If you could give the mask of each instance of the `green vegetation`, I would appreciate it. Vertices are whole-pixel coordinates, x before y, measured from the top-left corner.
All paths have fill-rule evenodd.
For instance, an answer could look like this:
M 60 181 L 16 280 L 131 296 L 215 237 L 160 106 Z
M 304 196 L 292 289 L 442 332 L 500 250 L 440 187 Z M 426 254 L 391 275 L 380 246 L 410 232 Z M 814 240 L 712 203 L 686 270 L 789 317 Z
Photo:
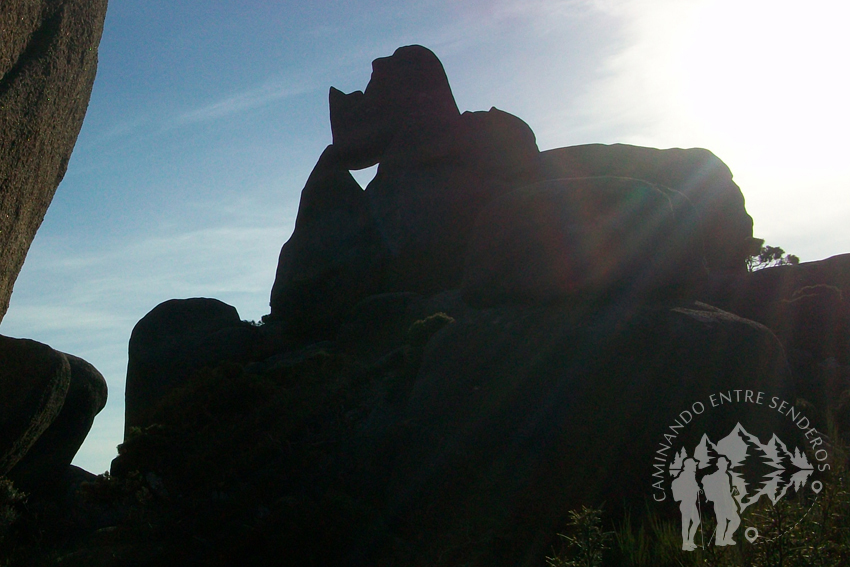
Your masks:
M 613 532 L 602 531 L 602 510 L 582 509 L 568 526 L 567 533 L 558 535 L 570 543 L 567 547 L 546 560 L 549 567 L 585 566 L 666 567 L 708 566 L 715 567 L 780 567 L 841 566 L 850 565 L 850 489 L 844 469 L 840 476 L 834 475 L 817 498 L 801 496 L 780 500 L 776 505 L 760 503 L 759 508 L 747 515 L 746 525 L 757 528 L 759 536 L 752 544 L 743 537 L 743 525 L 736 537 L 737 545 L 719 548 L 711 544 L 710 536 L 715 528 L 713 518 L 704 518 L 701 532 L 705 538 L 704 548 L 699 534 L 695 540 L 699 546 L 693 553 L 681 550 L 681 534 L 677 519 L 664 518 L 656 512 L 650 512 L 636 525 L 628 515 L 614 526 Z M 609 535 L 613 535 L 614 545 L 608 547 Z
M 613 533 L 603 531 L 601 527 L 602 519 L 602 510 L 583 507 L 578 511 L 571 511 L 568 523 L 568 534 L 558 534 L 565 544 L 560 553 L 556 553 L 551 557 L 545 557 L 548 567 L 602 567 L 603 553 L 610 548 Z

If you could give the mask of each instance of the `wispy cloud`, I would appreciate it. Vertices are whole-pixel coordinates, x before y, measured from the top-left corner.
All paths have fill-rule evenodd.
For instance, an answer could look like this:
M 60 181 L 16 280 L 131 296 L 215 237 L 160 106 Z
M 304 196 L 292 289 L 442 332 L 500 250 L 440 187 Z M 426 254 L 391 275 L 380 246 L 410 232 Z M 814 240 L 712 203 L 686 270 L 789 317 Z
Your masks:
M 200 123 L 229 117 L 262 107 L 281 100 L 310 92 L 316 89 L 319 85 L 294 81 L 275 81 L 262 85 L 253 87 L 200 107 L 177 116 L 174 120 L 174 125 L 184 125 Z
M 201 103 L 194 108 L 176 111 L 168 106 L 133 117 L 119 120 L 105 126 L 90 136 L 82 136 L 76 149 L 76 153 L 89 152 L 99 157 L 110 152 L 114 144 L 121 146 L 128 144 L 141 145 L 151 142 L 164 134 L 171 133 L 177 128 L 195 126 L 220 120 L 231 119 L 252 111 L 264 108 L 276 103 L 325 88 L 328 81 L 318 72 L 311 74 L 295 71 L 291 75 L 269 78 L 265 82 L 246 87 L 218 99 Z M 71 173 L 77 175 L 91 172 L 94 166 L 78 168 Z

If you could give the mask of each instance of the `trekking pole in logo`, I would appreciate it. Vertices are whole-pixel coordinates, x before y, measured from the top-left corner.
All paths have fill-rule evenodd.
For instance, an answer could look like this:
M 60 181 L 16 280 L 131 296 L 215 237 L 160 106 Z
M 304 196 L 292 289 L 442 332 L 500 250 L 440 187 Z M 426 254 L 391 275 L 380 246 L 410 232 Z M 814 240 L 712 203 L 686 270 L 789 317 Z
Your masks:
M 669 433 L 665 439 L 669 444 L 662 447 L 665 451 L 673 449 L 668 459 L 671 481 L 668 487 L 682 514 L 682 550 L 690 551 L 713 544 L 719 547 L 737 545 L 734 536 L 741 525 L 745 510 L 766 496 L 774 505 L 791 490 L 798 492 L 804 488 L 815 470 L 804 453 L 794 446 L 790 448 L 774 434 L 766 443 L 737 423 L 730 433 L 714 444 L 705 433 L 689 455 L 686 446 L 676 448 L 672 441 L 676 438 Z M 716 526 L 713 532 L 706 538 L 701 508 L 704 503 L 710 503 L 716 518 Z M 762 537 L 755 528 L 745 528 L 744 537 L 751 543 Z M 822 482 L 815 481 L 811 483 L 811 490 L 817 495 L 823 488 Z M 701 545 L 697 545 L 694 540 L 698 528 L 702 539 Z M 662 473 L 664 469 L 654 464 Z
M 740 518 L 736 501 L 733 495 L 732 479 L 728 471 L 729 460 L 721 455 L 716 462 L 717 470 L 703 477 L 702 483 L 706 500 L 713 502 L 717 525 L 717 529 L 715 537 L 715 546 L 733 545 L 737 544 L 732 538 L 740 523 Z
M 683 550 L 691 551 L 697 548 L 693 540 L 697 528 L 701 525 L 701 513 L 699 509 L 699 495 L 700 489 L 696 479 L 696 461 L 690 457 L 683 460 L 681 473 L 672 481 L 671 490 L 675 500 L 680 502 L 680 510 L 682 514 L 682 524 Z

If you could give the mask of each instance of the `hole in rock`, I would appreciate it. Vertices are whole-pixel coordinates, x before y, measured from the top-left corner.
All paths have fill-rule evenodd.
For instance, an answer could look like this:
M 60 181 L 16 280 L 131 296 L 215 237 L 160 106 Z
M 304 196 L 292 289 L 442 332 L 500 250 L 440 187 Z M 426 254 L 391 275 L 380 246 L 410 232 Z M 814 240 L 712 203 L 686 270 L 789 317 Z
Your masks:
M 360 186 L 365 189 L 375 176 L 378 168 L 378 164 L 367 168 L 359 170 L 352 170 L 351 173 Z

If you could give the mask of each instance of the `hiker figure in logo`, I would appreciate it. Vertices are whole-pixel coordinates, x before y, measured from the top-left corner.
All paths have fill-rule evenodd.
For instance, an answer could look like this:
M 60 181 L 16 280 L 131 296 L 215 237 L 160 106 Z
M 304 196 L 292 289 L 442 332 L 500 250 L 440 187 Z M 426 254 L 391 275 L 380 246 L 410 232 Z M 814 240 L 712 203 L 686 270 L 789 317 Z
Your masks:
M 692 458 L 688 458 L 683 461 L 683 467 L 681 473 L 671 482 L 671 489 L 674 499 L 680 503 L 680 510 L 682 514 L 682 536 L 683 542 L 682 549 L 686 551 L 693 551 L 697 547 L 694 542 L 694 537 L 700 522 L 700 517 L 697 503 L 700 489 L 696 479 L 696 461 Z
M 732 485 L 732 479 L 728 471 L 729 460 L 721 455 L 717 460 L 717 471 L 703 477 L 702 483 L 706 499 L 713 503 L 717 522 L 715 545 L 720 546 L 733 545 L 737 544 L 732 538 L 740 523 L 740 518 L 736 501 L 733 496 Z

